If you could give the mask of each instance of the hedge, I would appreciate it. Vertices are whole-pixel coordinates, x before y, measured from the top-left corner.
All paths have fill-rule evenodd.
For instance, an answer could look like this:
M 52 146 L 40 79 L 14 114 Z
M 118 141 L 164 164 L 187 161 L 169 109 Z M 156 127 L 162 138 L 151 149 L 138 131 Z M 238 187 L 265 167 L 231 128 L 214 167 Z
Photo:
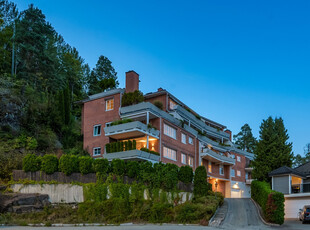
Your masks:
M 263 211 L 266 221 L 273 223 L 280 224 L 280 225 L 284 223 L 284 214 L 285 216 L 284 209 L 284 196 L 282 193 L 271 190 L 270 185 L 266 182 L 257 181 L 253 181 L 251 184 L 251 195 L 252 199 L 256 201 L 259 204 Z
M 49 154 L 47 154 L 42 157 L 41 167 L 41 171 L 45 172 L 47 174 L 53 174 L 53 173 L 58 171 L 58 159 L 55 155 Z
M 41 157 L 39 157 L 34 154 L 27 154 L 23 159 L 23 170 L 26 172 L 32 172 L 39 171 L 41 167 Z
M 87 174 L 93 172 L 93 161 L 94 161 L 92 157 L 84 156 L 83 156 L 79 158 L 79 171 L 83 174 Z
M 127 140 L 129 141 L 121 142 L 117 142 L 107 143 L 106 146 L 106 151 L 107 153 L 120 152 L 125 151 L 132 150 L 136 149 L 136 140 L 130 141 L 132 140 Z
M 179 180 L 185 183 L 191 183 L 193 179 L 193 171 L 192 167 L 188 166 L 181 166 L 181 168 L 180 168 L 178 176 Z
M 211 190 L 208 182 L 207 181 L 207 174 L 206 169 L 204 166 L 200 166 L 196 168 L 194 178 L 194 196 L 197 197 L 205 196 L 208 192 L 210 190 Z
M 139 150 L 146 152 L 159 156 L 161 155 L 158 153 L 158 152 L 150 150 L 146 148 L 142 148 Z
M 93 162 L 93 168 L 96 173 L 98 173 L 107 174 L 109 170 L 109 162 L 108 160 L 103 158 L 98 158 L 100 159 L 95 159 Z
M 73 155 L 69 155 L 65 154 L 66 155 L 62 155 L 59 161 L 59 170 L 67 175 L 70 175 L 75 172 L 79 172 L 79 158 L 77 156 Z

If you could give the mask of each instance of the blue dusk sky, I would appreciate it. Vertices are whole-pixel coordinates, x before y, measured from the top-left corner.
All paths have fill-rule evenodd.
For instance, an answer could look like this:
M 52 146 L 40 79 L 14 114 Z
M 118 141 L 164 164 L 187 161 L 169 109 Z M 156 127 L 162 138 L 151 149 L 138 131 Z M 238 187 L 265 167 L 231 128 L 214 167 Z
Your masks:
M 90 66 L 94 67 L 100 54 L 108 57 L 118 73 L 120 88 L 125 86 L 125 71 L 134 70 L 140 74 L 140 89 L 145 93 L 156 90 L 161 87 L 167 90 L 201 115 L 225 125 L 236 134 L 245 122 L 251 126 L 254 136 L 258 137 L 260 123 L 269 116 L 282 116 L 289 134 L 294 153 L 303 154 L 304 145 L 310 141 L 310 1 L 284 1 L 239 1 L 223 0 L 209 1 L 134 1 L 120 1 L 40 0 L 17 0 L 16 3 L 20 11 L 26 9 L 31 2 L 41 9 L 57 32 L 61 34 L 70 45 L 76 47 L 80 54 Z

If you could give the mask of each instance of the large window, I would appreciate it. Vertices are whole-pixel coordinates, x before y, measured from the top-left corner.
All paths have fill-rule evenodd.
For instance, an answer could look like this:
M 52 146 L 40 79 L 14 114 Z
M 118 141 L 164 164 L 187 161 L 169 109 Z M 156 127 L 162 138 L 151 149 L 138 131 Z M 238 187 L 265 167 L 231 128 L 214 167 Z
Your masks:
M 181 162 L 184 164 L 186 164 L 186 155 L 182 153 L 181 156 Z
M 100 136 L 101 134 L 101 125 L 95 125 L 93 131 L 93 136 Z
M 241 171 L 237 170 L 237 176 L 240 177 L 241 175 Z
M 110 100 L 106 100 L 106 111 L 109 111 L 114 109 L 114 99 L 108 99 Z
M 211 173 L 212 173 L 212 162 L 209 161 L 208 164 L 208 172 Z
M 193 161 L 194 161 L 192 156 L 188 156 L 188 164 L 191 166 L 193 166 Z
M 176 129 L 166 124 L 164 124 L 164 134 L 175 139 L 176 139 Z
M 94 156 L 102 154 L 101 153 L 101 148 L 100 147 L 97 147 L 93 148 L 93 154 Z
M 224 169 L 223 165 L 220 165 L 219 169 L 220 175 L 224 175 Z
M 231 177 L 235 177 L 235 170 L 233 169 L 231 169 Z
M 181 139 L 182 143 L 186 144 L 186 135 L 182 133 L 181 135 Z
M 189 144 L 193 144 L 193 138 L 189 137 L 188 136 L 188 140 Z
M 165 147 L 163 147 L 163 156 L 166 158 L 176 161 L 176 151 L 172 149 Z

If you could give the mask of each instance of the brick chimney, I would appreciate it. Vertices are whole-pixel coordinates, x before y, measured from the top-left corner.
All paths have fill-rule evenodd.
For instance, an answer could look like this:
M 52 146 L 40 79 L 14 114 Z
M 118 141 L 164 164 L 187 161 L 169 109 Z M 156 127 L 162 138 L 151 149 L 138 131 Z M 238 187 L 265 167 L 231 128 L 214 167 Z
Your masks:
M 230 136 L 230 141 L 232 141 L 232 132 L 230 130 L 226 129 L 224 132 L 229 134 Z
M 131 70 L 127 72 L 126 73 L 126 84 L 125 89 L 126 93 L 131 92 L 135 92 L 133 91 L 139 90 L 139 73 L 138 75 L 135 71 Z

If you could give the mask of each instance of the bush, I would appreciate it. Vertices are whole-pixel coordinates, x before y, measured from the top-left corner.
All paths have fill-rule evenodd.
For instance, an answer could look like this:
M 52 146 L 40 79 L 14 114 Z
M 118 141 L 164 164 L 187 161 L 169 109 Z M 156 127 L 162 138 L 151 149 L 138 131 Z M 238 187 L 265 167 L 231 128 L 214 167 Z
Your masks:
M 59 170 L 67 175 L 70 175 L 75 172 L 79 172 L 79 160 L 77 156 L 73 155 L 72 155 L 64 154 L 66 155 L 62 155 L 59 161 Z
M 160 109 L 163 110 L 163 103 L 162 102 L 157 100 L 158 101 L 154 101 L 154 105 Z
M 259 204 L 263 211 L 265 217 L 268 222 L 270 222 L 278 224 L 283 224 L 284 222 L 284 214 L 285 216 L 284 209 L 284 196 L 282 193 L 274 191 L 270 189 L 270 185 L 266 182 L 257 181 L 253 181 L 251 184 L 251 195 L 252 199 L 256 201 Z
M 202 196 L 206 196 L 210 188 L 209 187 L 207 180 L 207 174 L 206 169 L 204 166 L 200 166 L 196 168 L 194 178 L 194 196 L 198 196 L 196 197 Z
M 146 152 L 159 156 L 161 155 L 158 153 L 158 152 L 150 150 L 146 148 L 143 147 L 139 150 Z
M 58 171 L 58 159 L 55 155 L 49 154 L 47 154 L 42 157 L 41 167 L 41 171 L 42 171 L 48 174 L 53 174 L 53 173 Z
M 125 171 L 125 164 L 124 160 L 118 159 L 113 159 L 111 163 L 112 172 L 117 175 L 121 175 L 120 176 L 124 175 Z
M 79 171 L 83 174 L 87 174 L 93 172 L 93 158 L 91 157 L 85 156 L 81 156 L 83 157 L 79 157 Z
M 131 178 L 137 178 L 139 174 L 140 169 L 139 167 L 139 163 L 136 161 L 129 161 L 127 162 L 126 163 L 126 175 L 130 177 Z
M 144 97 L 142 92 L 138 90 L 137 90 L 133 92 L 124 93 L 122 97 L 122 107 L 131 105 L 136 104 L 137 104 L 144 101 Z
M 109 125 L 112 126 L 122 124 L 128 123 L 134 121 L 131 119 L 124 119 L 122 120 L 114 121 Z
M 107 174 L 109 169 L 109 164 L 108 160 L 103 158 L 98 158 L 100 159 L 95 159 L 93 162 L 93 168 L 96 173 L 98 173 Z
M 40 170 L 41 166 L 41 158 L 36 156 L 35 154 L 27 154 L 23 159 L 23 170 L 26 172 L 35 172 Z
M 178 182 L 178 166 L 174 164 L 173 164 L 168 163 L 163 166 L 163 174 L 164 176 L 162 184 L 162 188 L 166 190 L 171 190 L 175 189 Z
M 83 185 L 83 189 L 84 199 L 86 202 L 89 201 L 101 202 L 107 199 L 108 189 L 106 184 L 98 184 L 91 183 Z
M 174 214 L 173 211 L 173 205 L 168 203 L 164 203 L 158 202 L 160 203 L 154 203 L 150 210 L 150 221 L 154 223 L 164 223 L 171 222 L 173 219 Z
M 179 171 L 178 177 L 180 181 L 184 182 L 185 183 L 191 183 L 193 179 L 193 171 L 192 167 L 188 166 L 182 166 Z

